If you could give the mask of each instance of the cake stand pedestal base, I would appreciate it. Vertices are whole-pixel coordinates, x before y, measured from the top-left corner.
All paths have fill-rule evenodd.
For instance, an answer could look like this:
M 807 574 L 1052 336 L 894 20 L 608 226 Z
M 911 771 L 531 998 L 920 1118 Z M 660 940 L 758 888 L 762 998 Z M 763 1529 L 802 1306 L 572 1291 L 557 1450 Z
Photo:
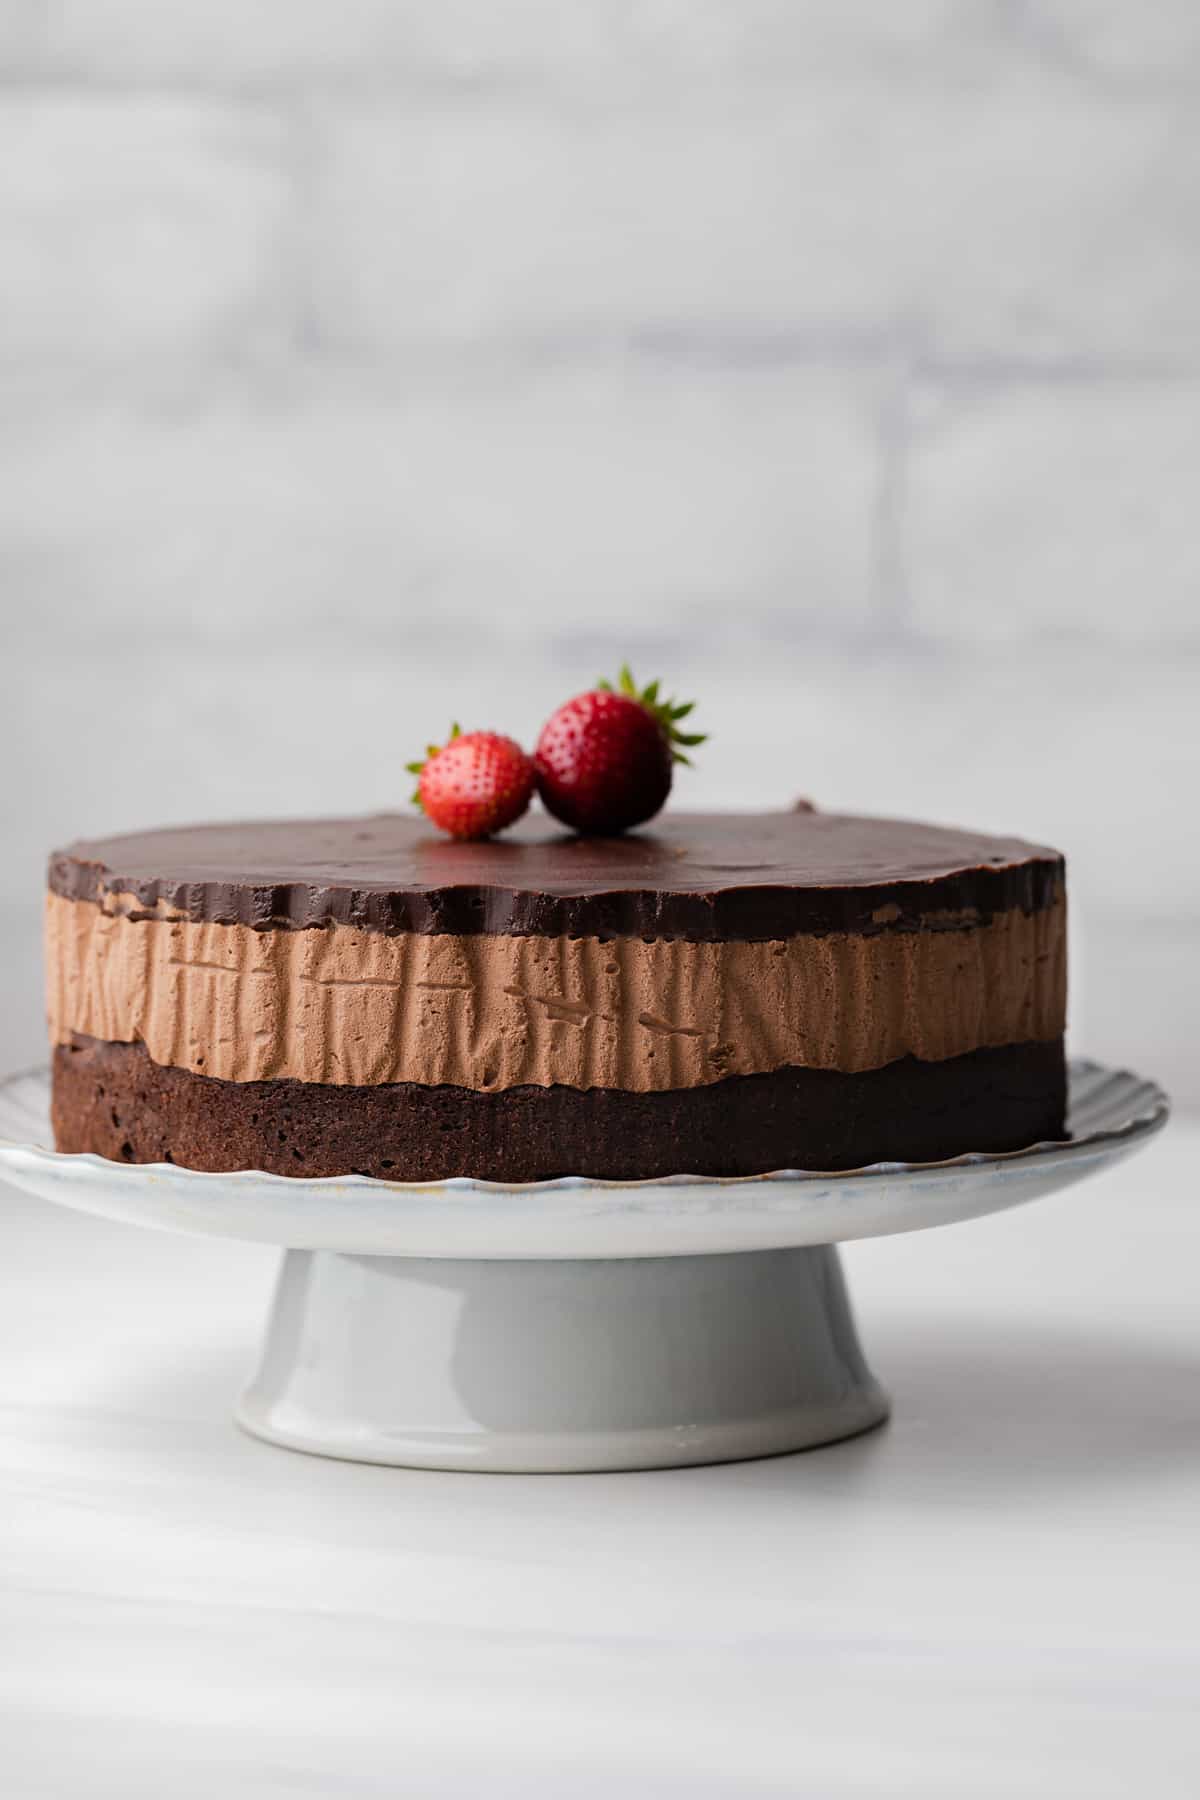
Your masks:
M 503 1186 L 463 1177 L 432 1184 L 195 1171 L 172 1164 L 131 1165 L 53 1150 L 46 1069 L 0 1080 L 0 1174 L 44 1198 L 118 1221 L 280 1245 L 286 1252 L 260 1369 L 238 1412 L 246 1429 L 285 1448 L 385 1464 L 519 1472 L 636 1469 L 766 1456 L 836 1441 L 882 1422 L 888 1404 L 861 1356 L 833 1242 L 936 1227 L 1002 1210 L 1065 1188 L 1137 1151 L 1163 1127 L 1170 1107 L 1160 1088 L 1132 1073 L 1078 1060 L 1070 1064 L 1069 1138 L 1013 1153 L 974 1153 L 935 1164 L 888 1164 L 836 1174 L 787 1171 L 732 1181 L 592 1182 L 577 1177 Z
M 799 1450 L 860 1433 L 885 1419 L 889 1407 L 860 1350 L 835 1248 L 821 1246 L 726 1254 L 582 1260 L 446 1260 L 289 1250 L 285 1254 L 260 1367 L 239 1407 L 238 1421 L 255 1435 L 291 1449 L 360 1461 L 441 1469 L 528 1472 L 638 1469 L 741 1459 Z

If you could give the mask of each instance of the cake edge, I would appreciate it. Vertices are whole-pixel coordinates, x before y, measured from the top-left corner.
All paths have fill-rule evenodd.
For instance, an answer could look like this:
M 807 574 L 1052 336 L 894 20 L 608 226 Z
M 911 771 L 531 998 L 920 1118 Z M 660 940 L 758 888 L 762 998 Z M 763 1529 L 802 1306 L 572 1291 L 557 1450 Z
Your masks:
M 426 1182 L 461 1176 L 520 1183 L 569 1175 L 634 1181 L 676 1174 L 728 1177 L 788 1168 L 839 1171 L 882 1161 L 931 1162 L 970 1152 L 1003 1153 L 1065 1136 L 1066 1068 L 1062 1038 L 981 1050 L 931 1064 L 909 1057 L 862 1074 L 798 1068 L 734 1077 L 704 1087 L 653 1092 L 518 1087 L 492 1092 L 404 1083 L 359 1087 L 332 1087 L 289 1080 L 237 1083 L 154 1064 L 143 1046 L 81 1039 L 54 1048 L 51 1116 L 57 1148 L 130 1164 L 167 1162 L 213 1173 L 252 1168 L 283 1176 L 309 1178 L 356 1173 L 387 1181 Z

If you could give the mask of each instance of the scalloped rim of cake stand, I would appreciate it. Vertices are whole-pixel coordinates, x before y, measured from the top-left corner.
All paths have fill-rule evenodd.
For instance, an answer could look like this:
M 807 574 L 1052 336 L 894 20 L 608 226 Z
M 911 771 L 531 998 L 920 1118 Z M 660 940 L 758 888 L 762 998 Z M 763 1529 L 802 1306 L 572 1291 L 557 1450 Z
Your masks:
M 52 1148 L 48 1116 L 49 1074 L 44 1066 L 0 1081 L 0 1176 L 61 1205 L 146 1227 L 364 1255 L 459 1259 L 591 1258 L 677 1256 L 806 1247 L 935 1227 L 1006 1209 L 1058 1189 L 1129 1154 L 1165 1125 L 1170 1103 L 1158 1084 L 1127 1071 L 1076 1058 L 1069 1063 L 1069 1136 L 1010 1153 L 968 1153 L 933 1163 L 882 1162 L 851 1171 L 783 1170 L 761 1175 L 717 1179 L 688 1175 L 628 1183 L 567 1176 L 537 1183 L 507 1184 L 464 1178 L 417 1184 L 353 1177 L 287 1177 L 256 1171 L 200 1172 L 169 1164 L 124 1165 L 88 1153 L 60 1154 Z

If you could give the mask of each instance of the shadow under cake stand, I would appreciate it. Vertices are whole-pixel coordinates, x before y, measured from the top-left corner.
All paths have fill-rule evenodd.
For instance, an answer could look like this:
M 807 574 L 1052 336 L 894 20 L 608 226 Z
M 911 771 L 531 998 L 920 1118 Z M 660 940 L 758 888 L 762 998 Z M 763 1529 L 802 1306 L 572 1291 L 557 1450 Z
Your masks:
M 1165 1123 L 1168 1101 L 1153 1083 L 1078 1060 L 1070 1065 L 1069 1140 L 1004 1155 L 970 1155 L 931 1165 L 888 1164 L 832 1175 L 790 1171 L 756 1178 L 605 1183 L 576 1178 L 513 1186 L 463 1179 L 419 1186 L 357 1177 L 307 1180 L 250 1172 L 212 1175 L 166 1164 L 135 1166 L 52 1150 L 45 1069 L 0 1082 L 0 1175 L 44 1198 L 126 1223 L 277 1244 L 285 1251 L 258 1371 L 242 1398 L 236 1417 L 253 1434 L 291 1449 L 383 1464 L 498 1471 L 582 1471 L 660 1467 L 765 1456 L 833 1442 L 882 1423 L 889 1405 L 860 1348 L 836 1250 L 837 1242 L 951 1224 L 1036 1199 L 1126 1157 Z

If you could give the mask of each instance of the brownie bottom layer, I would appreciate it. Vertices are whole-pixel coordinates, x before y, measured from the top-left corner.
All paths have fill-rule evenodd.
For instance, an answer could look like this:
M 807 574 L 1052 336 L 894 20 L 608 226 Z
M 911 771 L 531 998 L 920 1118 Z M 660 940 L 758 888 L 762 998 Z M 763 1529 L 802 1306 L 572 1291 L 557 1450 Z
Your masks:
M 704 1087 L 648 1093 L 527 1086 L 493 1092 L 406 1083 L 372 1086 L 324 1086 L 288 1080 L 233 1083 L 153 1063 L 143 1046 L 78 1038 L 54 1051 L 52 1117 L 57 1148 L 134 1163 L 168 1162 L 209 1172 L 254 1168 L 294 1177 L 359 1173 L 391 1180 L 422 1181 L 464 1175 L 511 1182 L 570 1174 L 631 1180 L 685 1172 L 727 1177 L 793 1166 L 836 1171 L 880 1160 L 934 1160 L 970 1150 L 1009 1151 L 1064 1134 L 1065 1072 L 1062 1041 L 1022 1043 L 931 1063 L 908 1058 L 856 1075 L 797 1067 L 729 1079 Z

